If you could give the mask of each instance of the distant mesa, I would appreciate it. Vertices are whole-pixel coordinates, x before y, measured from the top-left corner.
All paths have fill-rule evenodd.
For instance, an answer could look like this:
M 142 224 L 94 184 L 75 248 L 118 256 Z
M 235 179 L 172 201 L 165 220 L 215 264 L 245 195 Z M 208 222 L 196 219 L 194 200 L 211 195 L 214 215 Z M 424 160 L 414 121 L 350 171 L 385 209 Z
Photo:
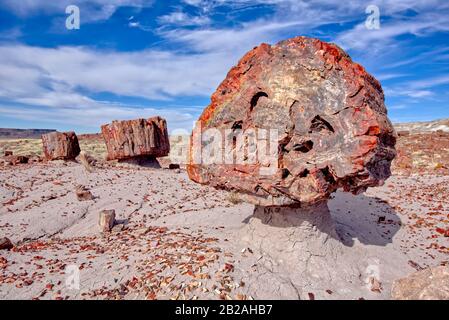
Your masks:
M 42 135 L 47 133 L 54 132 L 57 130 L 51 129 L 22 129 L 4 128 L 0 128 L 0 139 L 40 139 Z

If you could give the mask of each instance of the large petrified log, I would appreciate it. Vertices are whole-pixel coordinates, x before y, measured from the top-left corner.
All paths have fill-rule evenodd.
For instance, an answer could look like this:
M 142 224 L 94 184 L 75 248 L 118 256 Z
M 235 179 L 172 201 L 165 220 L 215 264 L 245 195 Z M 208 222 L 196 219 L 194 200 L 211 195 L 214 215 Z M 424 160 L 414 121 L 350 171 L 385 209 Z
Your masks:
M 75 159 L 80 153 L 80 148 L 77 136 L 74 132 L 53 132 L 42 135 L 43 149 L 44 155 L 46 160 L 68 160 Z
M 110 124 L 103 125 L 101 129 L 108 153 L 108 160 L 118 159 L 122 160 L 145 157 L 160 157 L 167 156 L 170 150 L 169 138 L 165 118 L 157 117 L 146 119 L 141 119 L 122 121 L 114 121 Z
M 325 200 L 338 188 L 357 193 L 364 191 L 367 187 L 380 185 L 390 174 L 390 165 L 395 155 L 396 134 L 388 118 L 384 102 L 384 96 L 380 83 L 336 45 L 305 37 L 298 37 L 273 45 L 263 44 L 248 52 L 230 72 L 212 96 L 211 103 L 201 115 L 192 136 L 191 153 L 187 169 L 191 179 L 200 183 L 245 194 L 247 200 L 260 205 L 298 205 L 302 203 L 317 203 Z M 266 150 L 251 141 L 261 141 L 265 139 L 267 144 Z M 239 157 L 243 153 L 243 161 L 228 161 Z M 266 161 L 264 153 L 271 157 L 273 161 Z
M 350 292 L 350 288 L 367 290 L 368 294 L 379 294 L 381 283 L 376 274 L 367 276 L 370 283 L 376 283 L 375 293 L 372 288 L 365 287 L 367 282 L 361 281 L 366 270 L 376 269 L 362 251 L 353 254 L 340 240 L 327 204 L 330 195 L 339 188 L 357 194 L 369 187 L 379 185 L 390 176 L 390 165 L 396 154 L 395 149 L 396 134 L 387 116 L 382 88 L 378 82 L 336 45 L 305 37 L 298 37 L 273 45 L 263 44 L 250 51 L 230 71 L 211 98 L 211 103 L 203 112 L 193 131 L 187 170 L 190 178 L 196 182 L 235 192 L 244 200 L 256 204 L 254 212 L 240 232 L 243 242 L 259 251 L 264 258 L 259 261 L 271 272 L 286 275 L 299 296 L 312 287 L 324 291 L 324 286 L 331 282 L 343 291 Z

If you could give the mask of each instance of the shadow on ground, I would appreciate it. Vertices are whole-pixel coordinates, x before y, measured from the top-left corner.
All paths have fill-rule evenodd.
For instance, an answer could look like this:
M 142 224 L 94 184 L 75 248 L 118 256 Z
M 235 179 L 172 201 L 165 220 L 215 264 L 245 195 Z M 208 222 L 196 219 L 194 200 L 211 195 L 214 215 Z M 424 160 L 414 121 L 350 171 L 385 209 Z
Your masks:
M 401 227 L 401 222 L 400 218 L 393 208 L 386 202 L 376 197 L 370 197 L 363 194 L 355 196 L 351 194 L 341 192 L 337 192 L 333 198 L 329 201 L 328 205 L 336 227 L 337 232 L 343 243 L 347 246 L 353 246 L 356 239 L 362 244 L 380 246 L 385 246 L 393 241 L 392 239 Z

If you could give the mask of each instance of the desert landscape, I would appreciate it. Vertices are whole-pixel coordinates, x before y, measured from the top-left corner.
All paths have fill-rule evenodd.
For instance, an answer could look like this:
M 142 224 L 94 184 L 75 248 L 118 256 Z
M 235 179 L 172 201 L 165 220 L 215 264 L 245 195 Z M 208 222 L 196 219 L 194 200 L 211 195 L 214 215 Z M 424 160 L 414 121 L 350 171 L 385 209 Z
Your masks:
M 150 314 L 161 312 L 166 318 L 239 316 L 278 317 L 283 313 L 301 314 L 305 305 L 315 314 L 337 308 L 317 308 L 315 300 L 349 300 L 361 307 L 378 299 L 389 305 L 391 300 L 449 300 L 449 90 L 448 1 L 428 1 L 242 0 L 84 0 L 28 1 L 1 0 L 0 5 L 0 221 L 0 301 L 10 304 L 15 300 L 67 301 L 138 300 Z M 99 310 L 127 316 L 137 308 L 124 308 L 121 302 Z M 45 310 L 45 314 L 64 315 L 67 304 L 51 302 L 64 311 Z M 343 315 L 360 314 L 340 303 Z M 401 310 L 415 313 L 410 305 Z
M 358 269 L 353 271 L 360 276 L 356 283 L 343 285 L 317 278 L 302 288 L 291 282 L 297 276 L 283 272 L 273 259 L 258 251 L 258 247 L 244 246 L 237 234 L 253 213 L 254 206 L 242 202 L 232 194 L 196 184 L 189 180 L 184 169 L 169 170 L 170 157 L 161 159 L 162 169 L 129 166 L 105 162 L 105 146 L 99 135 L 80 137 L 81 149 L 90 153 L 97 161 L 92 172 L 88 172 L 79 161 L 54 161 L 12 165 L 6 161 L 0 168 L 1 207 L 0 216 L 1 236 L 9 238 L 15 246 L 9 251 L 1 250 L 0 297 L 6 299 L 316 299 L 391 299 L 391 286 L 394 281 L 427 267 L 448 266 L 449 205 L 446 198 L 449 191 L 448 164 L 449 132 L 415 132 L 399 136 L 398 149 L 400 156 L 393 164 L 393 176 L 381 187 L 371 188 L 364 194 L 356 196 L 337 192 L 330 201 L 329 207 L 341 240 L 348 249 L 347 267 L 351 268 L 355 259 L 359 261 Z M 18 155 L 41 155 L 41 140 L 27 139 L 9 140 L 1 139 L 1 153 L 11 150 Z M 99 234 L 97 225 L 98 213 L 104 209 L 115 209 L 118 223 L 109 234 Z M 80 290 L 68 289 L 66 268 L 69 264 L 80 267 Z M 92 200 L 79 201 L 75 189 L 81 184 L 93 194 Z M 370 284 L 371 267 L 378 268 L 379 279 Z M 407 124 L 400 124 L 402 130 L 407 129 Z

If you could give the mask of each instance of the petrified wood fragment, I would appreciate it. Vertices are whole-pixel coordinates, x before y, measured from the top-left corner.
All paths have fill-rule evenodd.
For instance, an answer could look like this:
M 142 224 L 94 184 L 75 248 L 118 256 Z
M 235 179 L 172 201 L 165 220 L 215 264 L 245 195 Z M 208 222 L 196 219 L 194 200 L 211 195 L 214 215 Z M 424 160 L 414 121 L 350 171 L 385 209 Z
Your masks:
M 112 229 L 115 223 L 115 210 L 102 210 L 99 214 L 99 218 L 98 225 L 101 232 L 110 232 Z
M 141 119 L 122 121 L 114 121 L 110 124 L 103 125 L 101 129 L 108 153 L 108 160 L 116 159 L 121 160 L 145 157 L 160 157 L 167 156 L 170 150 L 169 138 L 165 118 L 157 117 L 146 119 Z
M 390 165 L 395 155 L 396 134 L 388 118 L 384 102 L 384 96 L 380 83 L 336 45 L 305 37 L 297 37 L 273 45 L 263 44 L 248 52 L 230 72 L 212 96 L 210 105 L 204 110 L 194 130 L 187 169 L 191 179 L 199 183 L 212 185 L 217 188 L 240 192 L 249 201 L 259 205 L 268 206 L 311 204 L 327 200 L 331 193 L 340 188 L 355 193 L 363 192 L 367 187 L 380 185 L 390 174 Z M 276 161 L 262 161 L 260 155 L 267 151 L 256 144 L 256 156 L 248 160 L 248 154 L 255 150 L 244 151 L 244 162 L 204 161 L 204 150 L 215 146 L 214 154 L 237 158 L 233 153 L 254 147 L 248 141 L 252 139 L 266 139 L 275 130 L 277 134 L 275 141 L 270 140 L 267 145 L 275 144 Z M 249 131 L 242 143 L 228 142 L 230 135 L 237 136 Z M 222 133 L 211 138 L 208 134 L 211 130 Z M 262 169 L 272 169 L 267 175 Z
M 43 149 L 44 155 L 46 160 L 70 160 L 74 159 L 78 156 L 80 152 L 80 148 L 77 136 L 74 132 L 53 132 L 42 135 Z

